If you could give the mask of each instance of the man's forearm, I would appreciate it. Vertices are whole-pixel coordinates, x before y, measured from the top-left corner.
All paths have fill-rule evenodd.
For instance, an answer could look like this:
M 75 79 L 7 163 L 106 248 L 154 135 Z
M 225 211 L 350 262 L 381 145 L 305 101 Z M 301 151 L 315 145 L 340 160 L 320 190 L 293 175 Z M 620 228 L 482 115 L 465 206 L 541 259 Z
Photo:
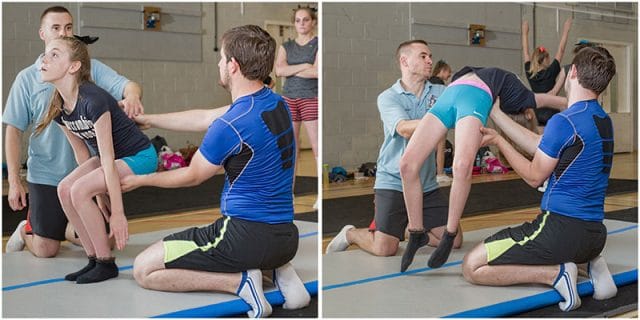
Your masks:
M 397 133 L 406 139 L 410 139 L 417 127 L 421 120 L 422 119 L 417 119 L 413 120 L 403 120 L 399 122 L 396 128 Z
M 146 175 L 136 176 L 140 186 L 152 186 L 164 188 L 175 188 L 195 186 L 201 183 L 197 175 L 190 173 L 190 167 L 184 167 L 168 171 L 158 172 Z
M 501 137 L 496 145 L 499 149 L 502 154 L 507 160 L 511 166 L 518 174 L 523 180 L 533 187 L 538 187 L 537 178 L 532 175 L 531 168 L 531 162 L 527 159 L 521 154 L 510 144 L 503 138 Z
M 20 183 L 20 179 L 19 175 L 20 169 L 20 164 L 22 136 L 23 132 L 20 130 L 10 125 L 7 124 L 5 134 L 5 149 L 8 175 L 8 179 L 10 184 L 16 183 Z
M 508 137 L 517 145 L 529 154 L 533 155 L 535 153 L 541 137 L 533 132 L 513 121 L 508 115 L 501 111 L 493 112 L 491 113 L 491 117 L 494 122 L 504 133 Z
M 137 83 L 133 81 L 129 81 L 126 85 L 124 89 L 123 96 L 123 98 L 138 98 L 140 101 L 142 98 L 142 90 L 141 86 Z
M 214 109 L 195 109 L 178 112 L 161 114 L 148 114 L 144 116 L 151 127 L 176 131 L 199 132 L 206 131 L 212 122 L 228 111 L 229 105 Z

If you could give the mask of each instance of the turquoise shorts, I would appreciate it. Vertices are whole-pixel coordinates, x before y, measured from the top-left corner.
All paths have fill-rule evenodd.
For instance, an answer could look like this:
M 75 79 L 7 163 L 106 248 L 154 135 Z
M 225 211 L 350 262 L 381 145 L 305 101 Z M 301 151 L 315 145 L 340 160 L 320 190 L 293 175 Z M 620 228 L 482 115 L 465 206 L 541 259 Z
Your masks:
M 122 158 L 121 159 L 128 165 L 135 175 L 140 175 L 149 174 L 157 171 L 158 163 L 158 157 L 155 149 L 152 143 L 150 146 L 134 155 Z
M 433 106 L 428 112 L 435 116 L 449 129 L 455 128 L 455 123 L 466 116 L 476 116 L 482 123 L 485 127 L 493 102 L 492 97 L 483 89 L 471 85 L 463 84 L 458 85 L 450 86 L 449 85 Z

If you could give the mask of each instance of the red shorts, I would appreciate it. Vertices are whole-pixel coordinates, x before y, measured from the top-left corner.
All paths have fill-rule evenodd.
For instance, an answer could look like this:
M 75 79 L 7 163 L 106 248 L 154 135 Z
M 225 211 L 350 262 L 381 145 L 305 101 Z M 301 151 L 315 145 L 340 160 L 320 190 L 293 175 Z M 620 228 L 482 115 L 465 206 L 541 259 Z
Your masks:
M 290 98 L 283 96 L 286 102 L 289 107 L 292 117 L 292 121 L 311 121 L 318 120 L 318 97 L 310 98 Z

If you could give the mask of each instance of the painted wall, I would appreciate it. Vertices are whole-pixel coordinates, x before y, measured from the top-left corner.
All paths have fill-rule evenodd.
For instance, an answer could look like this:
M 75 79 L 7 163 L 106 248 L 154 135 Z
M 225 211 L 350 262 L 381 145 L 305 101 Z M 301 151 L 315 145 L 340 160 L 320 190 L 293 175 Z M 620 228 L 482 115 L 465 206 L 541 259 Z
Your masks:
M 199 62 L 181 62 L 156 60 L 99 58 L 105 63 L 126 77 L 141 84 L 144 92 L 143 104 L 147 113 L 164 113 L 196 108 L 206 108 L 226 105 L 230 103 L 230 94 L 217 84 L 219 78 L 217 65 L 219 58 L 219 52 L 214 52 L 214 35 L 215 31 L 214 10 L 215 3 L 193 3 L 188 5 L 189 10 L 200 9 L 202 16 L 201 23 L 202 43 Z M 64 5 L 75 15 L 76 32 L 81 20 L 88 18 L 88 13 L 78 18 L 79 3 L 2 3 L 3 45 L 2 73 L 3 79 L 2 106 L 3 110 L 13 80 L 19 71 L 32 64 L 40 53 L 44 51 L 44 43 L 38 38 L 39 19 L 43 10 L 52 5 Z M 265 21 L 291 23 L 292 13 L 299 3 L 264 3 L 247 2 L 243 3 L 217 3 L 217 11 L 218 40 L 224 31 L 238 25 L 253 24 L 265 27 Z M 186 146 L 188 142 L 199 146 L 203 133 L 181 133 L 152 129 L 145 132 L 150 137 L 160 134 L 166 138 L 170 147 L 175 149 Z M 138 43 L 122 40 L 120 50 L 135 50 Z M 182 52 L 190 48 L 166 46 L 163 50 Z M 116 23 L 121 17 L 113 10 L 111 19 Z M 163 28 L 171 29 L 171 21 L 163 22 Z M 163 3 L 145 3 L 144 5 L 162 7 Z M 96 46 L 94 56 L 103 56 Z M 176 11 L 176 3 L 169 5 Z M 25 135 L 25 149 L 28 135 Z M 27 153 L 23 152 L 23 161 Z M 177 19 L 172 23 L 180 23 Z
M 534 4 L 496 3 L 489 4 L 471 3 L 359 3 L 355 4 L 323 3 L 323 161 L 332 167 L 339 165 L 351 171 L 363 162 L 376 161 L 383 138 L 382 124 L 377 110 L 376 99 L 379 94 L 394 83 L 401 75 L 394 61 L 395 48 L 403 41 L 414 38 L 422 38 L 430 42 L 434 60 L 445 59 L 455 70 L 465 65 L 497 66 L 508 69 L 525 80 L 520 39 L 522 17 L 530 21 L 530 46 L 542 44 L 555 53 L 557 48 L 564 20 L 569 16 L 571 7 L 565 4 L 544 3 L 544 8 L 536 4 L 534 20 Z M 632 88 L 637 88 L 637 26 L 637 4 L 631 4 L 629 9 L 635 13 L 636 19 L 619 19 L 603 16 L 575 13 L 566 53 L 561 64 L 570 63 L 572 44 L 585 37 L 628 42 L 633 45 Z M 628 126 L 628 136 L 617 138 L 624 139 L 634 150 L 637 143 L 637 93 L 635 89 L 631 92 L 631 115 L 623 118 L 631 120 L 620 125 Z M 485 48 L 471 47 L 466 44 L 466 29 L 467 24 L 485 24 L 487 29 L 487 44 Z M 575 10 L 598 10 L 609 12 L 606 8 L 582 8 L 576 5 Z M 556 20 L 560 21 L 556 31 Z M 563 10 L 548 8 L 554 6 Z

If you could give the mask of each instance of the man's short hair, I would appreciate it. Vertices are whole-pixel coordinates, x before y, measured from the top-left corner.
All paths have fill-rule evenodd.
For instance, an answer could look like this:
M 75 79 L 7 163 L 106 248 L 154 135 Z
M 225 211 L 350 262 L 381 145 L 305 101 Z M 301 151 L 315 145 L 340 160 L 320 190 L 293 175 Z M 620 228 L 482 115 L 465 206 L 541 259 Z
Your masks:
M 222 37 L 222 46 L 228 61 L 234 58 L 240 66 L 240 70 L 244 77 L 250 80 L 264 80 L 272 71 L 274 64 L 276 44 L 275 40 L 264 30 L 258 26 L 254 25 L 246 25 L 233 28 L 224 33 Z
M 578 82 L 581 86 L 594 92 L 598 95 L 605 90 L 611 80 L 616 72 L 615 60 L 605 48 L 596 46 L 597 47 L 586 47 L 579 51 L 573 59 L 572 64 L 575 65 L 577 72 Z
M 396 61 L 399 61 L 401 53 L 402 53 L 404 49 L 412 45 L 413 44 L 422 44 L 426 46 L 428 46 L 428 44 L 426 41 L 419 39 L 415 39 L 417 40 L 412 40 L 406 41 L 400 44 L 397 49 L 396 52 Z
M 66 8 L 62 6 L 53 6 L 43 10 L 45 11 L 41 14 L 40 21 L 42 24 L 42 21 L 47 14 L 52 13 L 66 13 L 72 16 L 69 10 Z

